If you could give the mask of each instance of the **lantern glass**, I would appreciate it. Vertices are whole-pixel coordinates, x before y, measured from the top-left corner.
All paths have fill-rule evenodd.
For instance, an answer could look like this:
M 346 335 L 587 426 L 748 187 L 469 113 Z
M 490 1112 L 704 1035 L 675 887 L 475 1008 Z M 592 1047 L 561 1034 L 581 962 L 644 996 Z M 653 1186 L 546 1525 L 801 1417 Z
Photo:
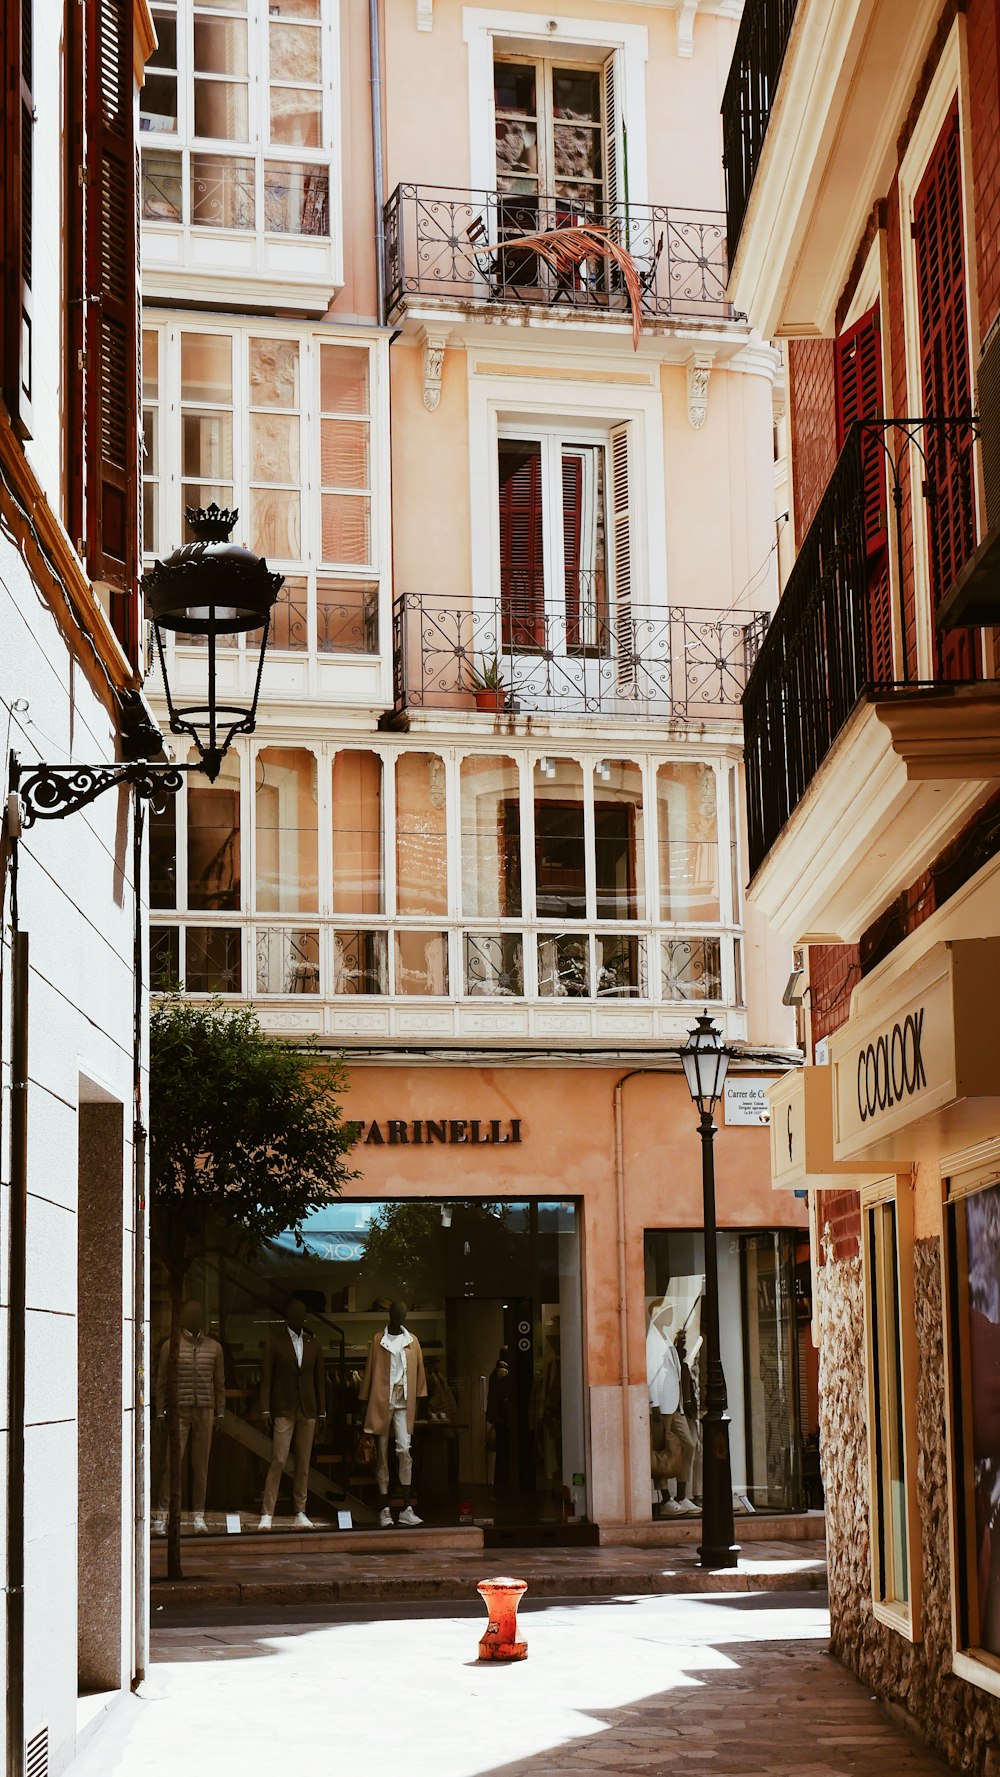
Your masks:
M 702 1115 L 711 1115 L 721 1095 L 729 1066 L 730 1052 L 723 1042 L 721 1031 L 706 1014 L 701 1015 L 690 1033 L 687 1045 L 681 1051 L 681 1059 L 692 1100 Z

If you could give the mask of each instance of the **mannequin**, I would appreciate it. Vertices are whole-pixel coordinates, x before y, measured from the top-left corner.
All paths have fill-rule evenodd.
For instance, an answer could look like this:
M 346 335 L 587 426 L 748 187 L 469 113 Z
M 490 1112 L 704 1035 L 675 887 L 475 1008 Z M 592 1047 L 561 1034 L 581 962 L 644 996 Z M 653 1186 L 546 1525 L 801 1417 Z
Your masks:
M 190 1439 L 192 1458 L 192 1528 L 198 1533 L 206 1533 L 205 1507 L 208 1470 L 213 1431 L 223 1428 L 225 1407 L 223 1351 L 220 1342 L 203 1332 L 203 1311 L 200 1303 L 191 1299 L 182 1307 L 178 1381 L 180 1413 L 180 1458 L 182 1463 Z M 158 1416 L 163 1421 L 167 1416 L 167 1383 L 170 1340 L 165 1340 L 159 1352 L 155 1390 Z M 159 1504 L 153 1520 L 154 1535 L 166 1534 L 166 1515 L 169 1508 L 169 1449 L 163 1465 L 158 1496 Z
M 428 1392 L 421 1346 L 405 1326 L 406 1306 L 395 1300 L 390 1303 L 385 1331 L 372 1337 L 358 1398 L 367 1403 L 364 1430 L 377 1440 L 376 1478 L 380 1501 L 379 1526 L 390 1529 L 394 1524 L 389 1500 L 388 1448 L 390 1428 L 394 1439 L 403 1502 L 398 1521 L 400 1526 L 415 1527 L 423 1523 L 411 1506 L 412 1457 L 411 1443 L 418 1398 L 425 1397 Z
M 488 1382 L 486 1412 L 487 1429 L 491 1430 L 494 1453 L 493 1484 L 498 1487 L 510 1484 L 510 1404 L 511 1390 L 508 1347 L 502 1346 Z
M 665 1500 L 667 1512 L 696 1512 L 698 1508 L 688 1495 L 696 1442 L 683 1408 L 681 1359 L 671 1334 L 673 1306 L 664 1300 L 650 1308 L 646 1345 L 647 1381 L 651 1408 L 658 1409 L 666 1429 L 677 1437 L 682 1447 L 683 1469 L 678 1482 L 678 1498 Z
M 304 1529 L 313 1528 L 305 1511 L 311 1453 L 317 1421 L 326 1419 L 325 1378 L 322 1350 L 316 1338 L 305 1330 L 306 1307 L 300 1299 L 294 1297 L 286 1304 L 284 1328 L 271 1336 L 264 1354 L 261 1387 L 261 1409 L 265 1430 L 272 1438 L 272 1460 L 266 1477 L 259 1530 L 270 1531 L 281 1478 L 290 1449 L 294 1449 L 293 1487 L 294 1527 Z

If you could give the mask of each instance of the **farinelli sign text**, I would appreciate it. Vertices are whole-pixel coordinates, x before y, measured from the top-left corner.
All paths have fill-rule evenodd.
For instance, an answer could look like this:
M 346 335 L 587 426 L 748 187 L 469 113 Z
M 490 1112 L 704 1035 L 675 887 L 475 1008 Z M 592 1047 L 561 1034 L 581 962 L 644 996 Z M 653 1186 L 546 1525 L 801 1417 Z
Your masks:
M 372 1121 L 367 1124 L 363 1140 L 364 1145 L 432 1145 L 436 1143 L 451 1145 L 519 1145 L 521 1141 L 521 1119 L 513 1118 L 508 1120 L 494 1119 L 394 1120 Z
M 908 1014 L 902 1023 L 896 1022 L 891 1030 L 858 1051 L 857 1096 L 859 1115 L 863 1123 L 880 1111 L 887 1110 L 927 1085 L 921 1050 L 924 1010 L 922 1006 L 918 1012 Z

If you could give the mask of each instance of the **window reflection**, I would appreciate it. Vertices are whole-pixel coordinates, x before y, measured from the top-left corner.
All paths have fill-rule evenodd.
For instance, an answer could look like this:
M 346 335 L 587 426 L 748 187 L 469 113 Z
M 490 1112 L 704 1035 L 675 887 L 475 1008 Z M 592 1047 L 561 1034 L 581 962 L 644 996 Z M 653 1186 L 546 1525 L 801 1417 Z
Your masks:
M 318 907 L 317 810 L 317 769 L 315 755 L 303 749 L 265 748 L 256 757 L 256 905 L 260 911 L 313 911 Z
M 447 933 L 441 931 L 433 932 L 405 930 L 395 933 L 395 992 L 402 995 L 443 996 L 448 993 L 448 946 Z
M 446 778 L 444 760 L 433 753 L 401 753 L 396 765 L 396 827 L 397 909 L 402 914 L 445 914 L 448 906 L 447 891 Z
M 645 913 L 643 794 L 641 767 L 628 761 L 607 759 L 599 761 L 594 772 L 596 909 L 598 918 L 625 919 L 643 917 Z
M 358 749 L 338 752 L 333 762 L 333 906 L 336 913 L 377 914 L 384 911 L 382 852 L 382 760 L 377 753 Z
M 720 917 L 718 835 L 715 771 L 707 763 L 682 761 L 660 765 L 657 774 L 661 919 L 674 921 L 717 921 Z
M 536 762 L 534 775 L 536 910 L 539 918 L 566 920 L 586 917 L 586 859 L 582 768 L 575 760 L 546 758 Z
M 464 914 L 474 917 L 515 917 L 521 914 L 519 778 L 516 762 L 507 756 L 465 757 L 460 766 L 461 800 L 462 905 Z
M 193 910 L 239 911 L 241 896 L 240 768 L 239 757 L 230 752 L 224 760 L 216 784 L 201 781 L 189 783 L 188 798 L 187 870 L 187 906 Z

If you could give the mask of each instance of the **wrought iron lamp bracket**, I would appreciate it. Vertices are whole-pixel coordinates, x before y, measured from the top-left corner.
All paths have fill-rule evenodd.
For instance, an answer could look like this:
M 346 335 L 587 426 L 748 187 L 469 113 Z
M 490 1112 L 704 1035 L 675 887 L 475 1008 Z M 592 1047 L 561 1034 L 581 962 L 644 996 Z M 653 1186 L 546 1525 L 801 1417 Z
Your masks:
M 153 763 L 141 760 L 98 765 L 48 765 L 40 763 L 26 768 L 12 762 L 10 790 L 19 797 L 22 829 L 27 830 L 40 820 L 60 819 L 90 804 L 103 794 L 124 784 L 132 789 L 139 800 L 146 801 L 157 814 L 165 810 L 168 798 L 181 790 L 188 772 L 205 772 L 204 763 Z

